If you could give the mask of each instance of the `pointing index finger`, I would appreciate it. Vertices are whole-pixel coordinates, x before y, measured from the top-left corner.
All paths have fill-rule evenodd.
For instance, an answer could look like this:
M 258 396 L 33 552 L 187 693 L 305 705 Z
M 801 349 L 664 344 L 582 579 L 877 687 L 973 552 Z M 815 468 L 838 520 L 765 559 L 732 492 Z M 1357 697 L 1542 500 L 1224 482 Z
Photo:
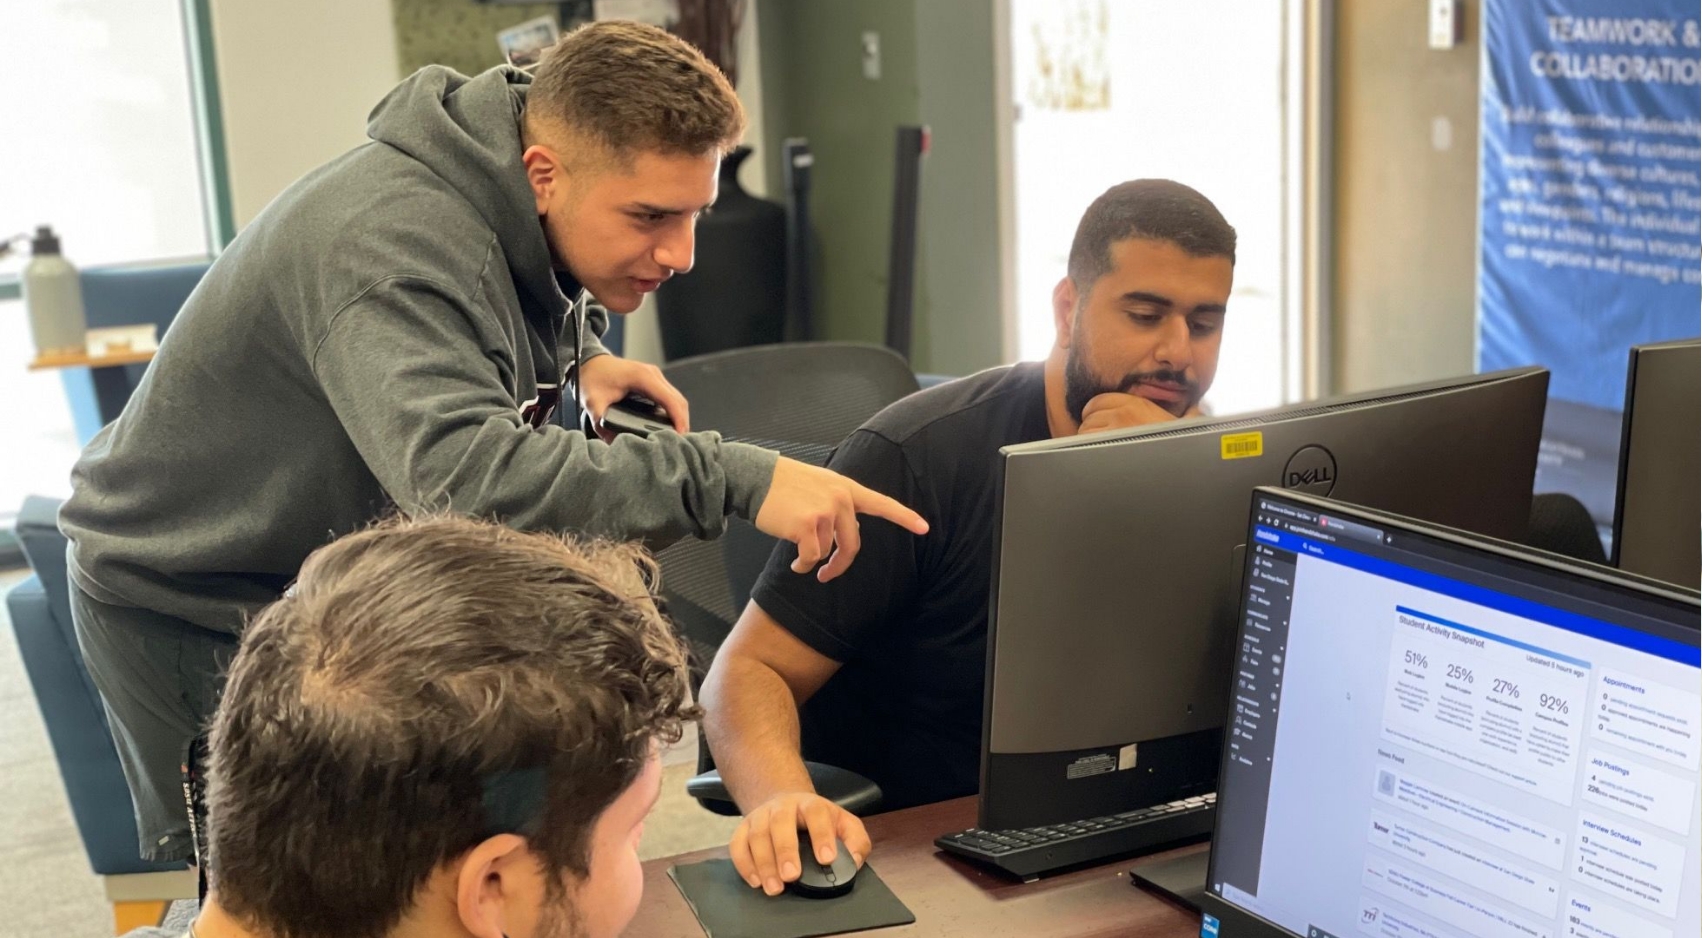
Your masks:
M 853 489 L 853 500 L 857 512 L 883 518 L 896 524 L 917 535 L 927 534 L 930 528 L 928 523 L 920 514 L 889 497 L 859 485 Z

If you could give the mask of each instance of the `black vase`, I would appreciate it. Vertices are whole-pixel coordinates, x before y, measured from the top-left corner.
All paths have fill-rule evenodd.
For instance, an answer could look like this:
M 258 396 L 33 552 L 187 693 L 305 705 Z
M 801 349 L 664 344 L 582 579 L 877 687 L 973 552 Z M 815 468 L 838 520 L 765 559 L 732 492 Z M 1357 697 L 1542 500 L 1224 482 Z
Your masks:
M 727 155 L 720 167 L 719 194 L 713 210 L 698 220 L 695 263 L 691 272 L 674 276 L 657 290 L 656 299 L 664 355 L 668 361 L 738 347 L 781 342 L 783 337 L 786 294 L 785 210 L 779 204 L 752 196 L 740 186 L 736 173 L 752 151 L 742 145 Z

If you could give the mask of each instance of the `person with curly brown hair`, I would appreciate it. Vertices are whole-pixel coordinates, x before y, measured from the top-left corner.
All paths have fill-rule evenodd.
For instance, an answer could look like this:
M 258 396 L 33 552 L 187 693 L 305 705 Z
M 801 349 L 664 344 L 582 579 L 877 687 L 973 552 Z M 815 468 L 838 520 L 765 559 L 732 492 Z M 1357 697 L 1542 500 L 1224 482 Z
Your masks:
M 193 925 L 194 938 L 405 938 L 430 935 L 496 938 L 613 938 L 635 913 L 644 884 L 636 847 L 660 784 L 659 746 L 679 740 L 683 722 L 693 718 L 685 649 L 652 598 L 656 567 L 638 547 L 571 540 L 447 516 L 387 523 L 345 537 L 311 554 L 290 594 L 265 609 L 244 633 L 211 734 L 208 797 L 211 889 Z

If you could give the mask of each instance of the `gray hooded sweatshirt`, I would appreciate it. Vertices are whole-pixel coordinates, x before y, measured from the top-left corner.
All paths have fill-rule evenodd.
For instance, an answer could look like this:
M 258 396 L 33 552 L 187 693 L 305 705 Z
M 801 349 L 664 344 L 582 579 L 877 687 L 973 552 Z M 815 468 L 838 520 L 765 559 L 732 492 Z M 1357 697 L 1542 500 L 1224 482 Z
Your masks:
M 469 78 L 444 67 L 427 67 L 401 83 L 369 118 L 369 142 L 305 176 L 272 202 L 217 259 L 177 316 L 124 414 L 91 442 L 73 471 L 74 494 L 61 511 L 75 584 L 100 602 L 153 610 L 211 629 L 237 633 L 248 615 L 279 596 L 312 550 L 395 509 L 434 510 L 498 519 L 512 526 L 663 543 L 685 536 L 715 537 L 733 514 L 754 519 L 772 475 L 776 454 L 704 433 L 622 437 L 612 446 L 553 425 L 534 429 L 521 420 L 521 408 L 571 368 L 576 329 L 568 295 L 578 287 L 555 271 L 522 164 L 519 122 L 529 78 L 504 67 Z M 585 358 L 604 352 L 595 338 L 607 314 L 594 308 L 584 331 Z

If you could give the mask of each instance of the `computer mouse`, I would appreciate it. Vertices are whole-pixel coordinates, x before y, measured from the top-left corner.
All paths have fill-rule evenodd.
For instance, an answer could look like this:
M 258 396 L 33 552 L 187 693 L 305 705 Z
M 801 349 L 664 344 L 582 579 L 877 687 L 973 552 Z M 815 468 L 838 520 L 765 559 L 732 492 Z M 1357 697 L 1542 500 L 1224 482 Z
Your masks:
M 835 839 L 836 856 L 830 864 L 821 864 L 816 857 L 814 847 L 807 831 L 801 830 L 799 834 L 799 847 L 801 872 L 796 880 L 786 884 L 786 890 L 794 895 L 815 899 L 833 898 L 844 895 L 852 889 L 859 868 L 842 840 Z

